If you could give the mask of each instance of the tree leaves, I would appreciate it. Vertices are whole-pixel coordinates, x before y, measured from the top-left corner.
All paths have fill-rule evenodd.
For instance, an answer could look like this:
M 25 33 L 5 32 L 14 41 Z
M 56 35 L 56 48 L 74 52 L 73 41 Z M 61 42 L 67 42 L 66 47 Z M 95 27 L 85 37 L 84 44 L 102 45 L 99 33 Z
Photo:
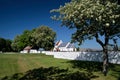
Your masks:
M 55 41 L 56 34 L 52 29 L 48 27 L 43 25 L 44 26 L 41 26 L 37 28 L 36 29 L 33 34 L 33 38 L 34 37 L 36 41 L 36 45 L 41 48 L 44 48 L 46 50 L 51 50 L 49 49 L 53 48 L 54 44 L 54 39 Z
M 30 31 L 29 30 L 25 30 L 23 33 L 23 34 L 16 36 L 12 44 L 12 48 L 16 51 L 18 51 L 23 50 L 26 46 L 30 46 L 40 48 L 44 48 L 46 50 L 51 50 L 49 49 L 53 48 L 54 44 L 54 40 L 56 39 L 56 33 L 50 28 L 46 26 L 41 26 L 39 27 L 34 29 Z
M 0 38 L 0 51 L 4 52 L 11 51 L 12 51 L 11 45 L 12 41 L 8 39 Z
M 115 34 L 119 35 L 120 31 L 120 5 L 117 4 L 116 0 L 113 1 L 109 0 L 104 1 L 102 0 L 72 0 L 71 2 L 67 3 L 63 6 L 62 5 L 59 9 L 55 9 L 51 12 L 56 12 L 60 14 L 58 15 L 57 15 L 53 18 L 56 20 L 60 20 L 62 21 L 62 25 L 64 25 L 69 28 L 75 28 L 80 31 L 78 31 L 73 34 L 75 36 L 76 34 L 76 37 L 73 37 L 73 39 L 77 39 L 72 41 L 74 41 L 78 40 L 77 41 L 81 43 L 81 41 L 88 39 L 93 39 L 90 37 L 94 37 L 94 36 L 96 33 L 102 36 L 105 36 L 105 34 L 109 34 L 107 36 L 111 37 L 113 38 Z M 109 26 L 106 26 L 106 24 L 109 24 Z M 78 39 L 78 35 L 79 37 L 80 39 Z M 81 38 L 83 40 L 80 40 Z M 113 27 L 118 27 L 116 28 Z
M 59 14 L 59 16 L 54 19 L 59 20 L 61 20 L 63 24 L 69 28 L 75 28 L 77 29 L 75 33 L 72 36 L 72 42 L 79 42 L 79 44 L 80 44 L 86 40 L 95 38 L 98 43 L 100 44 L 103 49 L 103 72 L 105 76 L 106 76 L 108 68 L 108 50 L 109 40 L 112 39 L 117 36 L 118 38 L 120 35 L 120 5 L 118 5 L 116 0 L 83 0 L 72 0 L 71 2 L 66 4 L 58 9 L 54 10 L 54 12 L 58 12 Z M 105 39 L 101 40 L 99 36 L 103 37 Z M 62 16 L 61 17 L 61 18 L 58 17 Z

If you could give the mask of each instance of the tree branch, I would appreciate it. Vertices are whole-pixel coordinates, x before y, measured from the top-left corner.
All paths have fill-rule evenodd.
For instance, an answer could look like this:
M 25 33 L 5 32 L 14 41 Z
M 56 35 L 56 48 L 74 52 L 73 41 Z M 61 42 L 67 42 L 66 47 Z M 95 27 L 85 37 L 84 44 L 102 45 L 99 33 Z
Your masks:
M 97 42 L 103 47 L 105 45 L 103 43 L 99 38 L 98 34 L 96 33 L 95 37 Z

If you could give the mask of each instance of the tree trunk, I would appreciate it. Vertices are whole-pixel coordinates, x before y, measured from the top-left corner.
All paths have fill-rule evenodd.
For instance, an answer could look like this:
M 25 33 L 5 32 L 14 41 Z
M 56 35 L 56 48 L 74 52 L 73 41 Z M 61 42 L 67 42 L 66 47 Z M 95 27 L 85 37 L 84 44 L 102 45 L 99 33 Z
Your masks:
M 105 32 L 105 43 L 104 43 L 99 39 L 99 35 L 96 33 L 95 37 L 97 42 L 102 46 L 103 50 L 103 73 L 105 77 L 107 75 L 109 63 L 108 58 L 108 46 L 107 46 L 109 42 L 109 35 L 108 37 L 109 33 L 108 35 L 105 29 L 106 34 Z
M 107 75 L 109 63 L 108 58 L 108 51 L 107 46 L 104 46 L 103 51 L 103 73 L 105 77 Z

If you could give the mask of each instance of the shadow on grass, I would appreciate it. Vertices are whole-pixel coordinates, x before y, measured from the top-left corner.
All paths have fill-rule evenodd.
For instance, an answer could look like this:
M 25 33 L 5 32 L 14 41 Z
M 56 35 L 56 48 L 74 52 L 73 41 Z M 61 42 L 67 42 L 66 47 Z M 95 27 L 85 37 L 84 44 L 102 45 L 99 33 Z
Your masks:
M 40 68 L 27 71 L 26 73 L 17 73 L 10 77 L 6 76 L 0 80 L 89 80 L 94 77 L 96 77 L 92 74 L 87 73 L 89 72 L 78 72 L 80 71 L 75 72 L 71 72 L 67 69 L 61 69 L 57 67 L 52 67 L 46 68 L 40 67 Z
M 88 71 L 89 72 L 90 72 L 102 71 L 102 63 L 98 62 L 87 61 L 83 61 L 74 60 L 70 61 L 67 62 L 72 64 L 72 68 L 76 68 Z
M 84 70 L 90 73 L 97 72 L 101 71 L 102 74 L 102 67 L 103 63 L 102 62 L 98 62 L 86 61 L 70 60 L 72 61 L 68 61 L 68 63 L 71 63 L 72 67 L 73 68 L 77 68 L 81 70 Z M 109 64 L 109 71 L 111 71 L 110 75 L 115 77 L 118 79 L 116 80 L 120 80 L 120 65 L 116 64 Z
M 120 65 L 116 64 L 112 65 L 111 63 L 110 67 L 111 67 L 110 71 L 111 69 L 111 75 L 117 78 L 117 80 L 120 80 Z

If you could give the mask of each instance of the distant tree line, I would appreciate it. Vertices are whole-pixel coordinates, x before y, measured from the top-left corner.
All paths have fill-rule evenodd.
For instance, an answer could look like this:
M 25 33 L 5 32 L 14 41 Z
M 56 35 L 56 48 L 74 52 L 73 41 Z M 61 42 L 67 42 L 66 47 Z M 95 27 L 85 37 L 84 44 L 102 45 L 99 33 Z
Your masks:
M 43 48 L 45 50 L 49 50 L 53 49 L 54 45 L 54 42 L 56 38 L 56 32 L 55 32 L 50 28 L 47 26 L 43 26 L 45 25 L 41 26 L 37 28 L 35 28 L 31 30 L 25 30 L 21 35 L 17 35 L 14 39 L 13 41 L 8 39 L 0 38 L 0 51 L 5 52 L 9 52 L 13 51 L 18 52 L 22 50 L 27 46 L 30 46 L 36 49 Z
M 41 26 L 37 28 L 30 30 L 32 31 L 28 30 L 25 30 L 21 35 L 17 35 L 13 41 L 11 45 L 13 50 L 15 51 L 19 51 L 23 50 L 26 46 L 30 46 L 36 49 L 42 48 L 46 50 L 51 50 L 54 46 L 54 42 L 56 38 L 56 34 L 52 29 L 47 26 L 43 26 L 45 25 Z
M 12 40 L 1 38 L 0 39 L 0 51 L 4 52 L 8 52 L 13 51 L 11 46 Z

